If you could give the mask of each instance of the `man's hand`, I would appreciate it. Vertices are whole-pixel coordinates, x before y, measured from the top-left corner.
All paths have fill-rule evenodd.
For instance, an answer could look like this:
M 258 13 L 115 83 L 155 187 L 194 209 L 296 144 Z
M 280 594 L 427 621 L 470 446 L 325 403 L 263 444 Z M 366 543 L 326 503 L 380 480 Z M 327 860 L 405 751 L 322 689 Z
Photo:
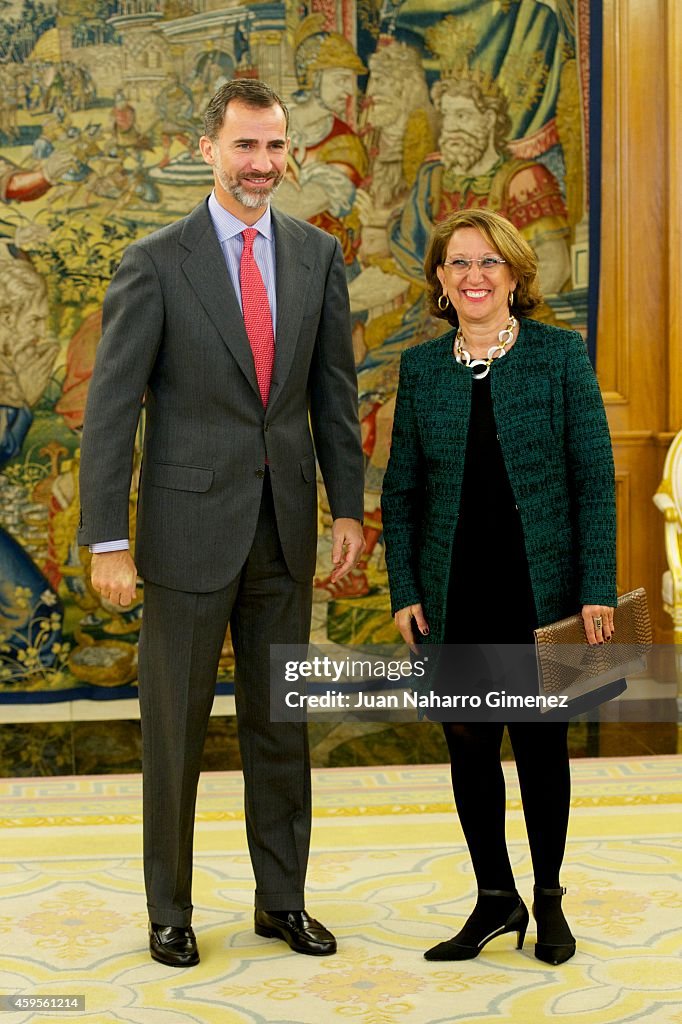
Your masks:
M 355 567 L 365 547 L 362 525 L 358 520 L 350 518 L 337 518 L 332 524 L 332 562 L 335 567 L 330 576 L 331 583 L 335 583 Z
M 411 651 L 417 655 L 418 649 L 415 636 L 415 625 L 421 634 L 428 635 L 429 631 L 429 627 L 424 617 L 422 605 L 422 603 L 411 605 L 397 611 L 394 616 L 395 624 L 404 640 L 408 645 Z
M 126 607 L 132 604 L 136 597 L 137 570 L 129 550 L 118 550 L 107 552 L 93 553 L 91 557 L 91 578 L 92 586 L 99 595 L 113 604 Z

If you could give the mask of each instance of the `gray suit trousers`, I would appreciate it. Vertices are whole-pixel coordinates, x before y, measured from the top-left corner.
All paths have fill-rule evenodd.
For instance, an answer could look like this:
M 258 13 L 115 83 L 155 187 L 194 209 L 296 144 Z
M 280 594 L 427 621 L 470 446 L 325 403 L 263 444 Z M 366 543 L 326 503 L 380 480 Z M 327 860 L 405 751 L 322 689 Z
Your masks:
M 139 681 L 143 750 L 144 864 L 149 917 L 154 923 L 183 927 L 190 924 L 193 909 L 191 892 L 195 804 L 204 741 L 213 700 L 219 657 L 229 621 L 235 653 L 235 695 L 239 741 L 244 775 L 247 837 L 256 881 L 255 907 L 270 910 L 302 909 L 311 825 L 310 766 L 307 727 L 304 723 L 274 723 L 270 722 L 269 651 L 270 643 L 307 644 L 309 634 L 313 583 L 295 582 L 288 573 L 278 535 L 267 471 L 259 517 L 250 553 L 239 575 L 224 589 L 207 593 L 186 593 L 145 582 L 143 623 L 139 648 Z M 227 525 L 224 543 L 230 543 Z

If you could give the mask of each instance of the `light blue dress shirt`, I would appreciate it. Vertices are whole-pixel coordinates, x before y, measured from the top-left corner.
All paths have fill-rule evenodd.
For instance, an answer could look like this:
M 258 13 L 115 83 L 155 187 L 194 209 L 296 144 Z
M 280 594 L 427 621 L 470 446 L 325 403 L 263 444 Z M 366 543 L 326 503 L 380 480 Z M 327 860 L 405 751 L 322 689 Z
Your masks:
M 267 206 L 261 218 L 252 225 L 245 224 L 222 207 L 212 192 L 208 200 L 208 208 L 236 295 L 241 306 L 241 293 L 239 272 L 243 246 L 242 232 L 249 226 L 254 227 L 259 232 L 254 241 L 253 252 L 264 282 L 272 315 L 273 329 L 276 337 L 276 293 L 275 244 L 270 205 Z

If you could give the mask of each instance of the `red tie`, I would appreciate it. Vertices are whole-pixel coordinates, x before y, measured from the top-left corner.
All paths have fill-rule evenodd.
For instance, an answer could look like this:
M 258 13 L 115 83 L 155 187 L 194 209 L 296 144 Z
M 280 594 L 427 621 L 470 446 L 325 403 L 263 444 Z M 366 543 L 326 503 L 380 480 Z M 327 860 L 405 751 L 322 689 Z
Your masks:
M 263 404 L 267 407 L 274 360 L 274 336 L 271 312 L 265 286 L 253 253 L 253 244 L 258 231 L 254 228 L 247 228 L 242 233 L 244 240 L 240 266 L 240 282 L 243 314 L 246 331 L 252 348 L 257 380 Z

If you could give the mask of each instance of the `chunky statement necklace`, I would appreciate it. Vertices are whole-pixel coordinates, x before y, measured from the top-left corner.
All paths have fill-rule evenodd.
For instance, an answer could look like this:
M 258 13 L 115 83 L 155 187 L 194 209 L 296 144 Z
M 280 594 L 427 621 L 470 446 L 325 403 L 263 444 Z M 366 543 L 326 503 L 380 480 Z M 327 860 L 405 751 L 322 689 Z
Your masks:
M 466 366 L 472 370 L 481 367 L 480 372 L 473 372 L 472 377 L 477 380 L 485 378 L 489 373 L 493 360 L 501 358 L 506 354 L 507 348 L 513 340 L 513 333 L 518 323 L 516 319 L 512 314 L 503 330 L 498 333 L 498 344 L 491 346 L 488 350 L 488 359 L 472 359 L 470 354 L 464 347 L 465 341 L 461 326 L 458 327 L 455 339 L 454 353 L 457 362 Z

